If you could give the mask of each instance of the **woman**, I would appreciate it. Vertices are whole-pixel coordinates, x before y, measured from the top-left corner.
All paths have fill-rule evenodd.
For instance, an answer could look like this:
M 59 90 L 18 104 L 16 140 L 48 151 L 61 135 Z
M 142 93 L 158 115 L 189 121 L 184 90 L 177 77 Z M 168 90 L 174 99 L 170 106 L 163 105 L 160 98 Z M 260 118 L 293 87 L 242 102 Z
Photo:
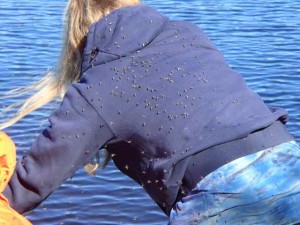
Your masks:
M 127 1 L 71 0 L 68 5 L 65 47 L 57 76 L 49 75 L 35 86 L 39 91 L 23 105 L 19 114 L 3 125 L 1 129 L 11 125 L 31 111 L 41 106 L 58 95 L 64 96 L 61 106 L 50 118 L 50 126 L 43 131 L 32 146 L 28 154 L 23 157 L 18 164 L 15 174 L 5 193 L 14 208 L 23 213 L 35 207 L 42 201 L 66 179 L 83 166 L 96 154 L 99 148 L 105 147 L 118 168 L 140 184 L 170 218 L 170 224 L 244 224 L 293 224 L 300 221 L 297 211 L 299 195 L 299 187 L 296 175 L 299 171 L 298 155 L 299 147 L 285 129 L 287 114 L 283 109 L 272 109 L 265 105 L 258 95 L 249 89 L 240 75 L 229 68 L 222 55 L 210 42 L 206 35 L 197 26 L 181 21 L 172 21 L 148 6 L 139 5 L 139 1 Z

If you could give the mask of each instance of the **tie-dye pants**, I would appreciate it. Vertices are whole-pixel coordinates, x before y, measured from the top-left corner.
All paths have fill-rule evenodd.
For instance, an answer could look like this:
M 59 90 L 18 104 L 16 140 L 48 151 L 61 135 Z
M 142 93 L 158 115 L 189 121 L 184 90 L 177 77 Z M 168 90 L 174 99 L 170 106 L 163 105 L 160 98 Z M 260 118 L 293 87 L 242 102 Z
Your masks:
M 176 204 L 171 213 L 169 225 L 215 225 L 220 224 L 237 225 L 241 224 L 250 225 L 254 224 L 269 225 L 283 225 L 300 224 L 300 147 L 295 141 L 291 141 L 235 160 L 221 167 L 208 175 L 198 183 L 195 189 L 186 197 Z

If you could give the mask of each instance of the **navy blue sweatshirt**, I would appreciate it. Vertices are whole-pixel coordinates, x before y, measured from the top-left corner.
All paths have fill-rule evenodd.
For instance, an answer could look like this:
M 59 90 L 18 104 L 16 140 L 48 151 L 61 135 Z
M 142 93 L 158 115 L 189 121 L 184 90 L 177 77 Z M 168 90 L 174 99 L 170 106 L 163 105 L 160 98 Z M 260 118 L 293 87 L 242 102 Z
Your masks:
M 106 17 L 101 19 L 90 27 L 82 64 L 82 77 L 80 81 L 69 88 L 58 110 L 51 115 L 49 127 L 42 131 L 28 153 L 18 163 L 16 171 L 5 193 L 14 208 L 23 213 L 35 207 L 53 191 L 87 162 L 101 148 L 107 148 L 118 168 L 141 185 L 167 215 L 178 198 L 184 180 L 190 178 L 185 169 L 191 163 L 202 164 L 192 159 L 200 152 L 205 151 L 209 153 L 212 147 L 245 137 L 257 130 L 261 130 L 279 120 L 285 121 L 287 115 L 285 110 L 269 108 L 258 95 L 248 88 L 241 75 L 231 69 L 224 60 L 223 56 L 213 45 L 201 29 L 195 25 L 182 21 L 173 21 L 148 6 L 135 6 L 116 10 Z

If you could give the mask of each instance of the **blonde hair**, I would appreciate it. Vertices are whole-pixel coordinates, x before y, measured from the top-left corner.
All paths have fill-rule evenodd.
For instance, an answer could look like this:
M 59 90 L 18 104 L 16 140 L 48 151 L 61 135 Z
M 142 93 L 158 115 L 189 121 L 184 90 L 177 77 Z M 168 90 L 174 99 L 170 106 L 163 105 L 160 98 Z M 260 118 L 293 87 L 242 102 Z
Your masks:
M 112 11 L 118 8 L 140 4 L 140 0 L 69 0 L 65 11 L 64 32 L 64 40 L 61 52 L 61 57 L 56 71 L 47 73 L 41 80 L 31 85 L 13 90 L 7 93 L 6 97 L 16 97 L 30 94 L 31 96 L 23 101 L 9 106 L 2 110 L 3 113 L 12 109 L 17 109 L 17 112 L 6 122 L 0 124 L 0 130 L 1 130 L 12 125 L 31 112 L 43 106 L 57 97 L 63 97 L 65 94 L 67 89 L 72 83 L 76 82 L 80 79 L 82 55 L 86 40 L 86 36 L 90 25 L 108 14 Z

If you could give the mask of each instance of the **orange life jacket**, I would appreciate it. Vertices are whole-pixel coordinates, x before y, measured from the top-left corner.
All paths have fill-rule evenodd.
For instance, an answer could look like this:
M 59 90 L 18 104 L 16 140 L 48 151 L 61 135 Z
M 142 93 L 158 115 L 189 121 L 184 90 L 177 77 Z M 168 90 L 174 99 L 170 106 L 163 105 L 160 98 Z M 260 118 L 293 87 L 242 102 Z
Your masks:
M 14 171 L 16 164 L 16 152 L 14 142 L 4 133 L 0 131 L 0 225 L 33 225 L 29 221 L 10 207 L 7 199 L 2 195 L 2 191 L 4 190 L 8 183 Z

